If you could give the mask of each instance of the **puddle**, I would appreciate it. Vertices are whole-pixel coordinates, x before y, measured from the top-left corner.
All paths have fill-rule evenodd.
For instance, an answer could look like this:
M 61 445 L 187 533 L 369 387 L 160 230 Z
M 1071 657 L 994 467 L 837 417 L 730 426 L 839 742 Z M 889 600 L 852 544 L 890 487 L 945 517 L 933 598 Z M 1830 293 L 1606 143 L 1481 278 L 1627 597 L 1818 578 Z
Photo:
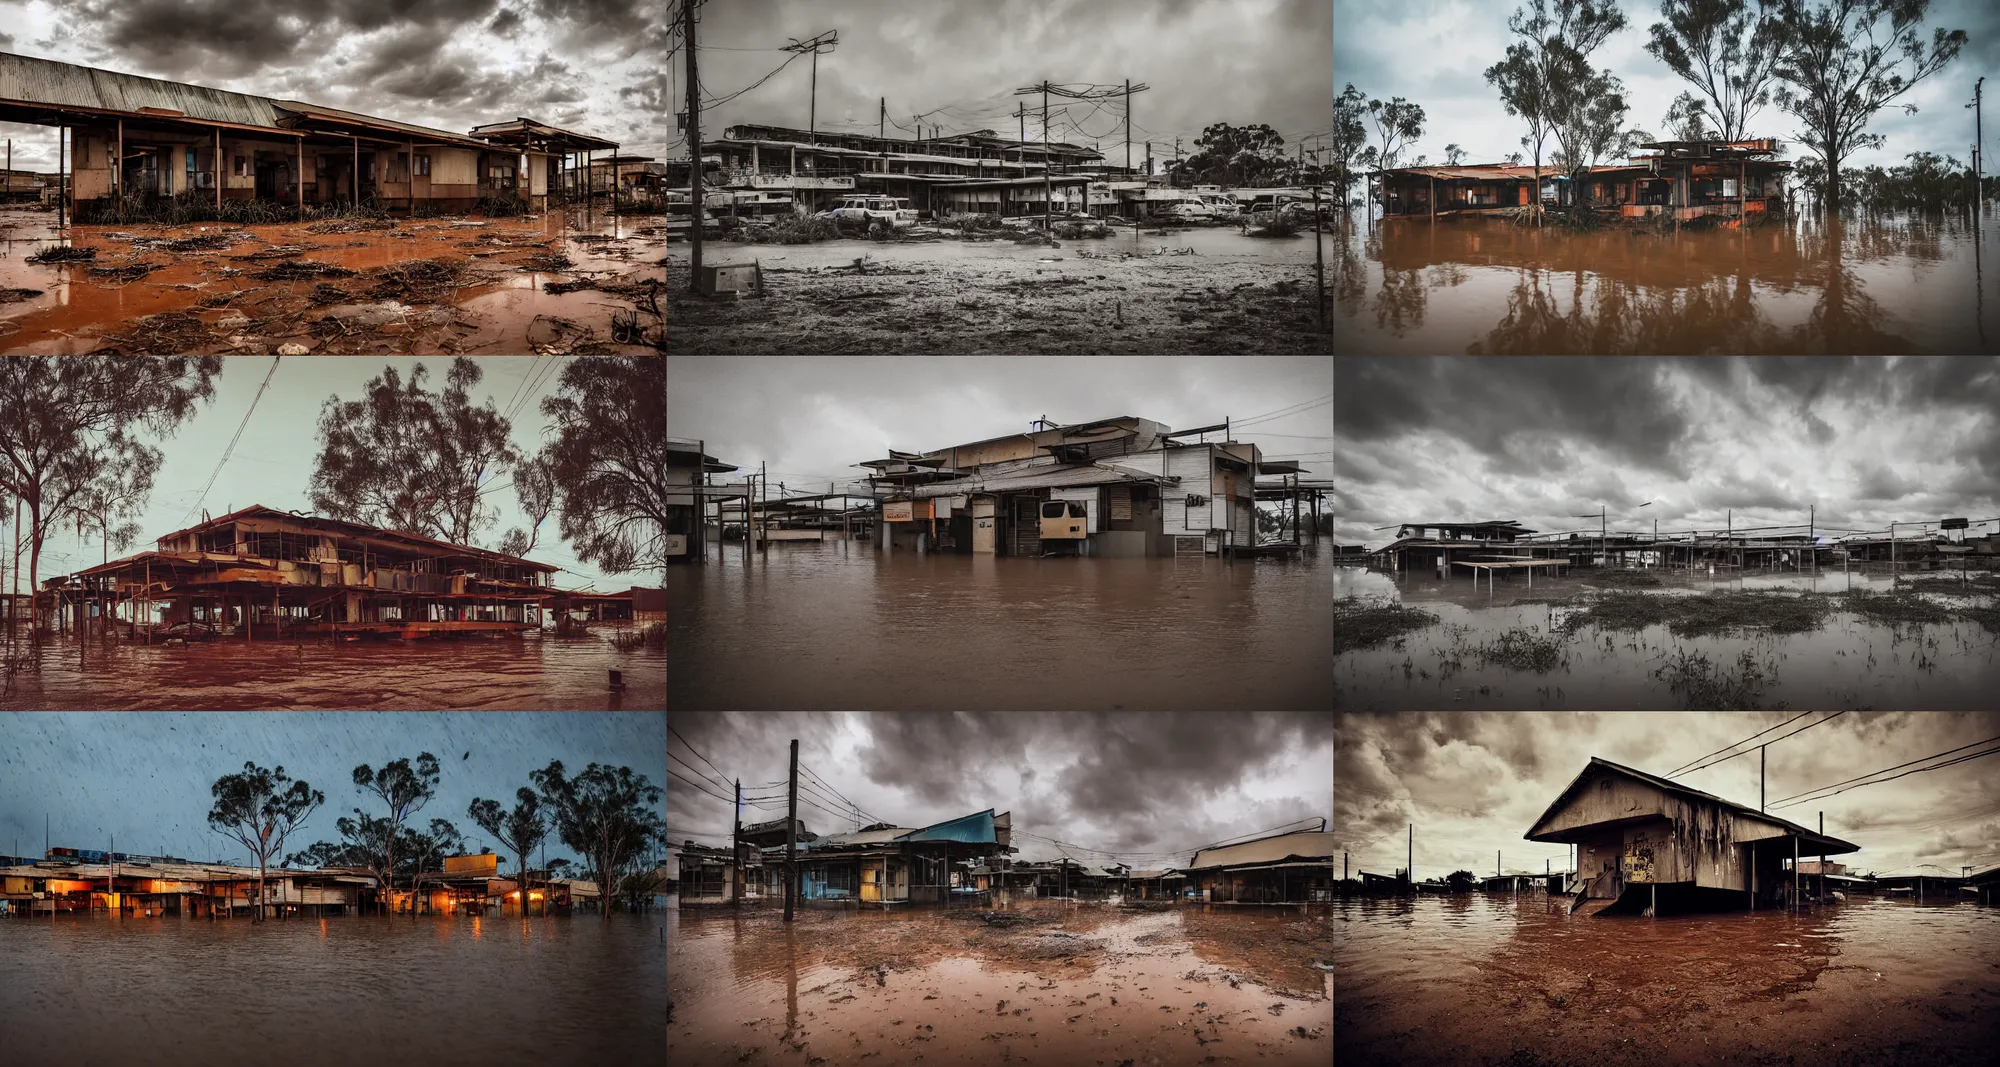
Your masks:
M 2000 598 L 1993 587 L 1937 572 L 1892 581 L 1885 569 L 1709 578 L 1656 570 L 1661 586 L 1634 588 L 1581 575 L 1500 582 L 1496 591 L 1472 580 L 1336 568 L 1333 593 L 1345 612 L 1362 603 L 1405 609 L 1402 617 L 1377 611 L 1343 634 L 1367 631 L 1335 654 L 1336 703 L 1344 707 L 1382 709 L 1776 707 L 1846 709 L 1909 707 L 1986 709 L 2000 680 Z M 1674 605 L 1649 598 L 1702 598 Z
M 0 351 L 15 354 L 77 354 L 117 348 L 148 315 L 191 313 L 210 330 L 175 330 L 176 350 L 268 355 L 290 342 L 324 354 L 364 352 L 525 354 L 536 350 L 530 336 L 552 319 L 566 319 L 584 330 L 560 331 L 578 351 L 644 355 L 654 347 L 613 341 L 613 315 L 639 307 L 644 284 L 665 277 L 658 261 L 666 239 L 660 217 L 607 218 L 575 211 L 509 219 L 395 219 L 389 229 L 367 219 L 256 225 L 205 223 L 180 226 L 71 226 L 66 243 L 56 230 L 54 213 L 0 209 L 0 290 L 37 290 L 33 297 L 11 292 L 0 303 Z M 357 333 L 317 326 L 331 304 L 370 303 L 369 290 L 384 287 L 384 272 L 429 260 L 457 264 L 473 282 L 417 294 L 456 313 L 430 324 L 386 321 Z M 65 244 L 96 251 L 93 259 L 71 263 L 29 263 L 30 255 Z M 548 293 L 545 284 L 581 281 L 620 289 Z M 127 339 L 122 348 L 153 354 L 157 349 Z M 567 256 L 571 267 L 549 270 L 552 255 Z M 245 321 L 226 326 L 220 320 L 232 313 Z M 324 274 L 299 262 L 339 268 Z
M 942 1062 L 1168 1065 L 1237 1062 L 1324 1066 L 1331 1054 L 1331 977 L 1310 964 L 1329 957 L 1333 943 L 1327 910 L 1177 907 L 1167 912 L 1126 912 L 1113 905 L 1027 904 L 1002 912 L 1032 917 L 1019 925 L 991 926 L 972 912 L 801 911 L 788 927 L 778 906 L 677 912 L 669 901 L 669 1058 L 678 1062 L 773 1062 L 779 1058 L 834 1067 Z

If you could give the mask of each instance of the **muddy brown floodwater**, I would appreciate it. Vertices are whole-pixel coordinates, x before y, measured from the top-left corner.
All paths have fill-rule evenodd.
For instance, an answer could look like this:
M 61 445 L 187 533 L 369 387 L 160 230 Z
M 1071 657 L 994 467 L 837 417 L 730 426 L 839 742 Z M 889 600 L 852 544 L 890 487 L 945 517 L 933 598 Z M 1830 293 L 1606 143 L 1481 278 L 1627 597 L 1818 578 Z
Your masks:
M 745 565 L 740 542 L 728 545 L 705 566 L 670 567 L 667 580 L 672 710 L 749 709 L 1259 710 L 1331 708 L 1333 697 L 1332 556 L 1310 553 L 1289 561 L 1151 558 L 1029 558 L 877 551 L 872 541 L 774 542 Z
M 1864 1067 L 1990 1065 L 2000 1030 L 2000 909 L 1963 902 L 1923 904 L 1860 896 L 1793 917 L 1782 910 L 1647 918 L 1624 916 L 1572 917 L 1545 894 L 1469 894 L 1345 900 L 1336 903 L 1336 1050 L 1339 1062 L 1376 1066 L 1655 1067 L 1829 1063 Z
M 283 224 L 75 225 L 58 232 L 54 212 L 0 209 L 0 352 L 11 354 L 81 354 L 89 352 L 271 354 L 290 343 L 317 354 L 434 353 L 539 354 L 648 354 L 662 331 L 645 296 L 663 278 L 664 224 L 661 216 L 610 217 L 576 208 L 517 218 L 343 219 Z M 28 257 L 63 244 L 96 252 L 94 258 L 77 262 L 29 263 Z M 614 339 L 613 315 L 637 312 L 642 333 Z M 190 239 L 212 246 L 176 251 L 166 243 Z
M 0 1010 L 0 1064 L 145 1062 L 150 1067 L 354 1067 L 362 1064 L 503 1067 L 658 1064 L 661 1021 L 666 1014 L 663 917 L 655 913 L 614 913 L 608 925 L 596 914 L 501 920 L 485 917 L 349 917 L 263 922 L 93 916 L 0 919 L 0 958 L 5 968 L 5 1008 Z
M 809 1064 L 815 1067 L 900 1067 L 911 1064 L 1059 1064 L 1068 1067 L 1177 1067 L 1186 1063 L 1324 1067 L 1331 1057 L 1331 972 L 1322 969 L 1334 946 L 1328 909 L 1172 905 L 1162 910 L 1128 911 L 1116 905 L 1033 901 L 1000 910 L 855 911 L 800 909 L 793 924 L 782 923 L 782 906 L 676 911 L 668 899 L 668 1062 L 680 1065 Z
M 1616 225 L 1588 232 L 1521 227 L 1499 219 L 1393 220 L 1368 227 L 1357 211 L 1350 227 L 1327 240 L 1327 286 L 1334 295 L 1335 350 L 1345 353 L 1427 354 L 1974 353 L 2000 347 L 2000 280 L 1985 281 L 1983 260 L 2000 256 L 2000 217 L 1987 217 L 1976 234 L 1967 218 L 1889 216 L 1823 224 L 1810 219 L 1749 229 L 1666 232 Z
M 688 245 L 678 242 L 668 249 L 669 338 L 673 352 L 774 354 L 867 353 L 1326 353 L 1332 338 L 1316 331 L 1313 235 L 1308 231 L 1292 238 L 1249 238 L 1228 227 L 1154 232 L 1120 226 L 1111 237 L 1062 240 L 1056 248 L 954 238 L 912 243 L 843 239 L 801 246 L 708 242 L 703 263 L 761 263 L 766 291 L 763 297 L 716 299 L 687 294 Z M 1330 289 L 1334 238 L 1323 236 Z M 865 257 L 865 273 L 852 266 Z
M 665 647 L 614 648 L 605 629 L 578 637 L 562 637 L 531 631 L 523 636 L 488 639 L 280 643 L 217 642 L 167 646 L 60 636 L 34 651 L 0 696 L 0 709 L 115 709 L 651 710 L 665 707 Z M 621 670 L 624 689 L 609 689 L 609 670 Z

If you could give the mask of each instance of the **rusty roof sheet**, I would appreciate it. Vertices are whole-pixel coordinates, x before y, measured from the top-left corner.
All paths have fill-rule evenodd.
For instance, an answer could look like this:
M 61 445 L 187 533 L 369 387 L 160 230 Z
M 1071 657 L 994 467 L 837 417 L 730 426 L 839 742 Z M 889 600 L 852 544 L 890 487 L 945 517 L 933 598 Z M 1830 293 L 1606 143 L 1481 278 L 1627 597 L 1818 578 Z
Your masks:
M 9 53 L 0 53 L 0 100 L 136 114 L 143 108 L 164 109 L 188 118 L 279 129 L 274 103 L 266 98 L 190 84 L 152 78 Z
M 475 149 L 493 149 L 494 145 L 444 130 L 367 115 L 307 102 L 280 99 L 272 101 L 278 108 L 314 119 L 364 127 L 387 132 L 397 132 L 429 140 Z
M 1601 768 L 1651 785 L 1667 793 L 1683 795 L 1722 806 L 1744 817 L 1779 826 L 1808 843 L 1811 851 L 1824 855 L 1836 855 L 1859 851 L 1861 846 L 1824 834 L 1781 817 L 1627 766 L 1594 756 L 1534 823 L 1523 839 L 1548 842 L 1562 840 L 1551 834 L 1537 834 L 1536 830 L 1568 802 L 1574 793 Z
M 1334 854 L 1334 833 L 1319 831 L 1300 831 L 1238 844 L 1203 850 L 1182 870 L 1193 870 L 1254 864 L 1275 863 L 1296 857 L 1307 859 L 1331 858 Z
M 974 476 L 917 487 L 909 491 L 912 498 L 923 499 L 957 496 L 969 493 L 1000 493 L 1035 489 L 1143 482 L 1163 483 L 1169 480 L 1157 475 L 1101 460 L 1090 464 L 1039 466 L 988 476 Z
M 1388 174 L 1404 174 L 1449 179 L 1486 180 L 1492 181 L 1533 180 L 1537 169 L 1530 165 L 1490 164 L 1484 165 L 1408 167 L 1391 170 Z M 1591 174 L 1614 171 L 1650 171 L 1647 164 L 1606 164 L 1591 167 Z M 1563 173 L 1551 165 L 1545 165 L 1539 169 L 1543 179 L 1553 179 Z

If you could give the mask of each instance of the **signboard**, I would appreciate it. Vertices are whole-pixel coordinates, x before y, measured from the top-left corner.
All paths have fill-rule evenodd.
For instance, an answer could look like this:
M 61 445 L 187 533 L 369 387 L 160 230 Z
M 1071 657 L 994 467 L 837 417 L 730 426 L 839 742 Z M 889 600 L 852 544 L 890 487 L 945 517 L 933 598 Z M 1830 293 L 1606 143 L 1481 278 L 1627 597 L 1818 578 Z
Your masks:
M 497 864 L 499 857 L 495 854 L 446 857 L 444 861 L 444 872 L 448 874 L 493 874 L 497 872 Z
M 905 522 L 913 520 L 913 502 L 908 501 L 884 502 L 882 516 L 884 521 L 891 522 Z
M 666 555 L 671 556 L 678 556 L 687 554 L 687 535 L 669 534 L 666 538 Z

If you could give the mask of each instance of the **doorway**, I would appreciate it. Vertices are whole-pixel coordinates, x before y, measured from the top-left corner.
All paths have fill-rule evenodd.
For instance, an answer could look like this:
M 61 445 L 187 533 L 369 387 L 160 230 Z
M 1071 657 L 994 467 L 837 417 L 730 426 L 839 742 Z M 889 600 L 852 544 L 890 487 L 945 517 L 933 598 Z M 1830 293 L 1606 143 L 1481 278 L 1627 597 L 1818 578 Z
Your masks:
M 290 162 L 276 159 L 265 159 L 262 152 L 254 162 L 255 196 L 259 199 L 276 201 L 289 198 L 292 191 L 292 166 Z

